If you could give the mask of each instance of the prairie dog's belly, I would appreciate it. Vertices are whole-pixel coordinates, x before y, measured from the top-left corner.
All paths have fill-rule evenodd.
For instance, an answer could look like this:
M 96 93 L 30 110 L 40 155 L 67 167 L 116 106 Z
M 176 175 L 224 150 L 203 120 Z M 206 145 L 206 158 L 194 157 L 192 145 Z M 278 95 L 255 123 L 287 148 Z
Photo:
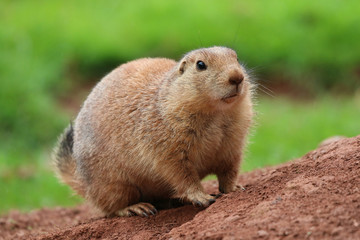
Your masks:
M 200 135 L 196 140 L 191 148 L 189 156 L 192 160 L 197 171 L 201 179 L 207 175 L 213 173 L 216 168 L 218 164 L 216 157 L 219 150 L 222 146 L 221 146 L 224 135 L 223 130 L 218 126 L 222 123 L 219 121 L 208 127 L 208 129 L 201 131 Z
M 134 146 L 131 151 L 133 155 L 132 168 L 137 170 L 136 184 L 141 189 L 142 193 L 145 198 L 164 198 L 172 196 L 173 187 L 164 179 L 160 178 L 161 174 L 156 171 L 156 167 L 154 167 L 158 159 L 165 155 L 171 161 L 173 156 L 170 150 L 180 144 L 169 137 L 168 130 L 162 126 L 158 129 L 154 129 L 150 127 L 155 125 L 153 121 L 157 121 L 154 119 L 148 119 L 149 123 L 143 131 L 147 132 L 150 136 L 157 136 L 151 143 L 151 139 L 143 138 L 138 141 L 133 141 L 130 145 Z M 217 153 L 221 147 L 222 142 L 224 135 L 223 129 L 220 127 L 223 123 L 223 118 L 213 119 L 211 122 L 198 129 L 197 133 L 192 136 L 193 140 L 189 146 L 189 160 L 201 179 L 207 175 L 213 173 L 219 163 L 216 158 Z M 134 126 L 134 132 L 138 133 L 143 125 L 139 124 Z M 176 134 L 180 134 L 185 130 L 192 127 L 184 125 L 183 130 Z M 161 136 L 166 136 L 168 137 L 161 138 Z
M 154 176 L 150 176 L 146 177 L 142 176 L 144 177 L 141 181 L 137 181 L 136 184 L 137 187 L 141 193 L 142 199 L 142 201 L 148 201 L 150 202 L 155 201 L 161 199 L 166 199 L 170 198 L 173 194 L 173 191 L 171 186 L 167 183 L 160 179 L 158 179 Z

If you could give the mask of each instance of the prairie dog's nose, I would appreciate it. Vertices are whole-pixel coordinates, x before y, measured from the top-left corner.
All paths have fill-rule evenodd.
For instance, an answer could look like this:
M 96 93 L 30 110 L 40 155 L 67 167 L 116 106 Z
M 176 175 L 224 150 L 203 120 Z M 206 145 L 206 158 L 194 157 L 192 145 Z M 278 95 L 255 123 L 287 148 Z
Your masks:
M 235 72 L 231 74 L 229 78 L 229 83 L 232 85 L 239 85 L 244 79 L 244 75 L 238 72 Z

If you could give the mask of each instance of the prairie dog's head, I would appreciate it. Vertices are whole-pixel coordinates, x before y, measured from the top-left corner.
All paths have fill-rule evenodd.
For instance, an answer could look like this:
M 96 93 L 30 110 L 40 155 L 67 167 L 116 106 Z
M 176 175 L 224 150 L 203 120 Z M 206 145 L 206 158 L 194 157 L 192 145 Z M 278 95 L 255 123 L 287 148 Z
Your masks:
M 199 103 L 207 103 L 212 106 L 223 108 L 232 105 L 235 101 L 240 101 L 241 97 L 248 89 L 249 81 L 249 77 L 246 73 L 244 68 L 239 64 L 236 52 L 234 50 L 224 47 L 213 47 L 209 48 L 204 48 L 192 51 L 185 55 L 178 64 L 178 72 L 179 76 L 177 80 L 176 80 L 179 85 L 183 85 L 186 91 L 192 90 L 192 95 L 195 95 Z

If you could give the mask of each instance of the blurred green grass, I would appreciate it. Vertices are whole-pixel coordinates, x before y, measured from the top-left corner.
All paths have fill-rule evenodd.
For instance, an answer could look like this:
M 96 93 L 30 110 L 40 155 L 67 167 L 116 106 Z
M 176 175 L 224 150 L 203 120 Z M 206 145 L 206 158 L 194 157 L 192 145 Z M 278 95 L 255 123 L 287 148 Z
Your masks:
M 117 1 L 113 0 L 95 1 L 48 1 L 28 0 L 18 1 L 2 0 L 0 4 L 0 188 L 5 194 L 0 200 L 0 212 L 13 208 L 27 210 L 36 207 L 73 204 L 79 202 L 78 198 L 69 197 L 70 192 L 67 187 L 59 185 L 49 168 L 50 150 L 57 136 L 74 116 L 65 111 L 63 99 L 74 99 L 85 86 L 94 85 L 102 76 L 121 63 L 141 57 L 169 57 L 178 59 L 187 51 L 203 46 L 226 45 L 238 51 L 239 57 L 251 69 L 255 68 L 255 73 L 263 84 L 285 84 L 317 96 L 314 101 L 296 102 L 281 98 L 260 98 L 258 107 L 258 126 L 253 137 L 243 167 L 247 171 L 261 166 L 275 164 L 301 155 L 313 148 L 324 138 L 334 135 L 355 136 L 358 132 L 359 106 L 351 96 L 359 88 L 360 74 L 360 31 L 359 0 L 350 0 L 345 2 L 337 0 L 301 1 L 237 1 L 233 0 L 198 2 L 186 0 L 180 2 L 162 1 Z M 348 96 L 339 99 L 327 93 L 341 93 Z M 73 108 L 77 109 L 81 103 L 75 101 Z
M 293 159 L 300 157 L 309 151 L 317 148 L 320 142 L 330 137 L 338 135 L 342 136 L 351 137 L 356 136 L 360 134 L 360 98 L 351 97 L 339 97 L 328 95 L 324 95 L 316 99 L 303 102 L 295 101 L 280 97 L 272 98 L 261 98 L 257 107 L 258 115 L 254 130 L 253 137 L 250 137 L 250 143 L 242 167 L 243 171 L 248 171 L 257 168 L 274 165 Z

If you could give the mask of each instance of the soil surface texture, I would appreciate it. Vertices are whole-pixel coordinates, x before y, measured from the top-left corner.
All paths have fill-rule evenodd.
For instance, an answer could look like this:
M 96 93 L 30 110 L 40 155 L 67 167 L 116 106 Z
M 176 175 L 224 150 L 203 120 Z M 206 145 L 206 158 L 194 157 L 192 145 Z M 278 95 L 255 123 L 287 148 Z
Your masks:
M 300 158 L 279 166 L 266 168 L 243 174 L 239 178 L 239 183 L 247 190 L 235 192 L 221 196 L 209 207 L 205 209 L 196 208 L 190 205 L 160 211 L 157 215 L 148 218 L 142 217 L 123 217 L 105 218 L 92 211 L 89 206 L 83 205 L 73 208 L 64 208 L 42 209 L 23 214 L 13 210 L 0 218 L 0 239 L 360 239 L 360 136 L 356 137 L 330 141 Z M 210 193 L 218 193 L 217 187 L 217 181 L 206 181 L 203 186 Z

